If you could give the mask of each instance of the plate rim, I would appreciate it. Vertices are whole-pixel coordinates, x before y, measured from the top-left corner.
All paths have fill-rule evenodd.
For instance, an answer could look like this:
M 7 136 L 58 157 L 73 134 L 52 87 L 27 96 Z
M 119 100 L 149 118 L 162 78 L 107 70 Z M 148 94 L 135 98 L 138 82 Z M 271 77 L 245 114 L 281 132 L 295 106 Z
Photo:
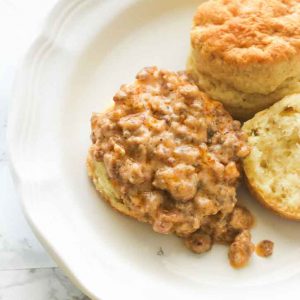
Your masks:
M 18 120 L 18 114 L 17 109 L 20 101 L 24 101 L 17 91 L 26 89 L 26 84 L 21 80 L 25 73 L 34 73 L 34 69 L 30 70 L 29 62 L 36 58 L 41 50 L 48 44 L 54 43 L 56 36 L 62 28 L 66 19 L 61 19 L 64 15 L 73 10 L 80 9 L 80 5 L 98 1 L 105 4 L 106 0 L 56 0 L 56 1 L 46 16 L 43 24 L 18 64 L 13 82 L 12 91 L 8 116 L 6 135 L 7 145 L 8 166 L 17 192 L 20 196 L 21 207 L 26 220 L 35 236 L 58 266 L 67 276 L 71 282 L 87 296 L 92 299 L 101 299 L 87 288 L 78 278 L 71 268 L 64 261 L 57 252 L 53 249 L 50 241 L 42 235 L 33 220 L 27 206 L 27 198 L 24 194 L 24 186 L 29 184 L 22 175 L 15 159 L 16 153 L 16 147 L 14 139 L 16 135 L 16 124 Z M 116 2 L 114 0 L 110 2 Z

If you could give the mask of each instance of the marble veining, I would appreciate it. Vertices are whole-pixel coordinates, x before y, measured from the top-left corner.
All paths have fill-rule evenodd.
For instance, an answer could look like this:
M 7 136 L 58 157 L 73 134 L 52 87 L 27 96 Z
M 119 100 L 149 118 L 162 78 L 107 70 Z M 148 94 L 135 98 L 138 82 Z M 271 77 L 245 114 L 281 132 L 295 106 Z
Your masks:
M 7 300 L 5 299 L 24 300 L 64 300 L 88 300 L 89 298 L 84 295 L 74 287 L 58 268 L 42 268 L 40 269 L 16 270 L 4 271 L 0 271 L 0 299 Z
M 10 172 L 7 158 L 6 143 L 6 137 L 8 102 L 9 97 L 4 97 L 1 93 L 1 80 L 0 83 L 0 300 L 84 300 L 89 299 L 70 283 L 70 282 L 56 266 L 52 259 L 48 255 L 32 233 L 24 217 L 20 203 L 20 199 L 15 189 Z
M 9 169 L 9 164 L 7 160 L 5 133 L 6 130 L 7 98 L 1 96 L 0 92 L 0 300 L 84 300 L 89 299 L 70 283 L 70 282 L 56 266 L 55 264 L 34 236 L 25 219 L 21 210 L 20 199 L 15 189 Z

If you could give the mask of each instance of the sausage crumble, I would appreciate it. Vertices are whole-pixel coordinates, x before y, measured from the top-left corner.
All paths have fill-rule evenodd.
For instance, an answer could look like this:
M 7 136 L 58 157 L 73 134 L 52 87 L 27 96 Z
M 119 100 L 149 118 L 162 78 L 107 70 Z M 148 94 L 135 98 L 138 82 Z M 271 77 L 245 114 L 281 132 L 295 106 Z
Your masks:
M 272 255 L 273 253 L 274 243 L 272 241 L 266 240 L 264 240 L 262 241 L 256 245 L 256 254 L 262 257 L 268 257 Z

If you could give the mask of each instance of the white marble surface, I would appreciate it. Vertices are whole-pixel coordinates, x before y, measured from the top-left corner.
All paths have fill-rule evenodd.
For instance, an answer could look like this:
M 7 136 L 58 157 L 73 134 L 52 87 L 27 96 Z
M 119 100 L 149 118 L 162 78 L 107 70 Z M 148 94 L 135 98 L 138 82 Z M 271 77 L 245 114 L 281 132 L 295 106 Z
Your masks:
M 56 0 L 0 0 L 0 34 L 1 38 L 0 51 L 0 300 L 62 300 L 89 299 L 74 287 L 57 267 L 34 236 L 24 218 L 20 203 L 20 199 L 15 189 L 9 169 L 6 138 L 7 119 L 13 82 L 17 67 L 27 49 L 38 32 L 46 15 L 54 4 Z

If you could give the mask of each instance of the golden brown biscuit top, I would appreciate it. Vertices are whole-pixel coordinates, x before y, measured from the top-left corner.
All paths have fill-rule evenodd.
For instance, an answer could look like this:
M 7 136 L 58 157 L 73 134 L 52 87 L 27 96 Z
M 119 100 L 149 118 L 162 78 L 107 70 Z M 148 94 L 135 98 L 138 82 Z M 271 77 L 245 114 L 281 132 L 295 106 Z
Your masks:
M 200 51 L 200 55 L 210 55 L 213 57 L 218 57 L 230 63 L 235 63 L 240 65 L 244 65 L 257 62 L 262 63 L 270 63 L 292 57 L 300 53 L 300 0 L 211 0 L 200 5 L 197 10 L 194 20 L 194 25 L 191 34 L 192 47 Z

